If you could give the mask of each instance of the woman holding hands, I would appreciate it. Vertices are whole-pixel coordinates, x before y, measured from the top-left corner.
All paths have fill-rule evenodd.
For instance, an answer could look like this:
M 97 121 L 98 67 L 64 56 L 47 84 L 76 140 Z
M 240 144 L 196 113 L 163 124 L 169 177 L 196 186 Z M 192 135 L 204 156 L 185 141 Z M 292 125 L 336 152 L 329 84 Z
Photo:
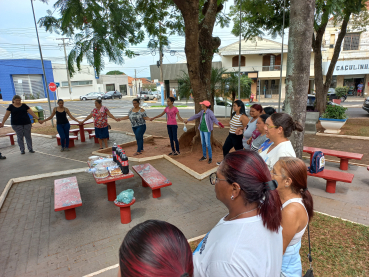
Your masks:
M 184 121 L 179 114 L 179 110 L 173 104 L 175 100 L 175 98 L 170 96 L 167 100 L 167 105 L 168 105 L 160 115 L 154 117 L 149 121 L 151 121 L 162 116 L 166 113 L 167 115 L 167 128 L 171 146 L 172 150 L 173 151 L 167 155 L 179 155 L 180 153 L 179 148 L 179 144 L 177 136 L 178 125 L 177 124 L 176 118 L 178 115 L 178 119 L 184 122 Z M 174 146 L 174 142 L 175 144 L 175 149 Z
M 133 108 L 128 112 L 128 116 L 123 117 L 118 119 L 118 121 L 129 119 L 130 119 L 131 123 L 132 129 L 135 135 L 137 143 L 137 151 L 138 152 L 134 153 L 134 156 L 142 154 L 142 151 L 144 151 L 143 146 L 143 141 L 144 143 L 143 137 L 146 130 L 146 121 L 144 120 L 150 120 L 150 119 L 147 115 L 145 110 L 140 107 L 140 101 L 139 99 L 135 99 L 131 102 L 133 103 Z
M 98 139 L 100 147 L 100 149 L 103 149 L 102 144 L 103 140 L 106 148 L 108 147 L 107 141 L 109 137 L 108 124 L 107 118 L 108 116 L 116 121 L 118 121 L 110 112 L 107 107 L 103 106 L 102 104 L 102 100 L 95 100 L 95 107 L 92 111 L 90 115 L 85 118 L 81 123 L 82 124 L 89 119 L 93 117 L 94 119 L 95 134 Z
M 199 161 L 207 160 L 206 159 L 206 148 L 208 149 L 208 153 L 209 157 L 208 163 L 211 164 L 212 160 L 211 135 L 211 133 L 213 129 L 213 124 L 216 124 L 222 128 L 224 128 L 224 127 L 216 118 L 214 114 L 210 109 L 211 108 L 211 104 L 209 101 L 205 100 L 206 101 L 200 102 L 202 110 L 197 114 L 184 121 L 185 125 L 186 124 L 190 121 L 200 118 L 200 123 L 198 127 L 200 134 L 202 146 L 203 154 Z
M 80 123 L 77 119 L 73 117 L 68 108 L 64 107 L 64 101 L 60 98 L 57 102 L 59 107 L 55 107 L 50 117 L 49 117 L 44 120 L 40 120 L 40 124 L 42 124 L 47 121 L 51 119 L 56 115 L 57 123 L 57 130 L 59 134 L 61 142 L 61 152 L 65 151 L 69 151 L 69 134 L 70 126 L 69 121 L 67 117 L 67 115 L 72 119 L 75 121 Z
M 28 115 L 29 114 L 39 121 L 39 117 L 32 111 L 28 105 L 21 103 L 21 98 L 19 95 L 15 95 L 12 100 L 12 104 L 9 105 L 2 121 L 0 124 L 0 128 L 3 127 L 6 121 L 11 114 L 11 125 L 17 136 L 17 141 L 20 148 L 21 154 L 25 154 L 24 138 L 25 136 L 28 149 L 30 153 L 35 153 L 33 149 L 32 144 L 31 130 L 32 126 L 30 118 Z

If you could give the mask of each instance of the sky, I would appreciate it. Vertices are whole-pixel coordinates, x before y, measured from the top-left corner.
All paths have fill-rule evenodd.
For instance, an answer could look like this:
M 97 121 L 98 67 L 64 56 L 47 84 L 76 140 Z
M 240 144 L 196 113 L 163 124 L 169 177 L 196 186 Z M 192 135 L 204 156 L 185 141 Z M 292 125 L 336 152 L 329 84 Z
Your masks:
M 0 0 L 0 9 L 1 13 L 0 20 L 0 59 L 27 58 L 36 59 L 40 58 L 30 0 Z M 137 77 L 150 77 L 150 71 L 149 66 L 155 64 L 159 57 L 158 51 L 155 53 L 147 53 L 147 55 L 141 55 L 131 59 L 126 57 L 124 58 L 125 62 L 121 65 L 115 64 L 106 58 L 105 67 L 102 74 L 112 70 L 119 70 L 130 76 L 134 76 L 136 68 Z M 63 36 L 53 33 L 47 33 L 44 29 L 39 27 L 39 33 L 41 46 L 44 59 L 50 60 L 54 63 L 65 64 L 63 47 L 60 45 L 61 41 L 56 39 Z M 185 41 L 184 37 L 176 36 L 171 36 L 169 39 L 171 43 L 171 49 L 183 50 L 179 52 L 175 52 L 173 56 L 169 53 L 165 53 L 163 63 L 174 63 L 184 61 L 186 58 L 184 52 Z M 219 36 L 222 42 L 220 48 L 238 41 L 238 38 L 231 34 L 232 22 L 229 27 L 223 29 L 218 26 L 214 28 L 213 36 Z M 37 0 L 34 3 L 36 20 L 46 15 L 48 10 L 54 11 L 53 5 L 57 0 L 49 0 L 48 5 Z M 143 43 L 133 46 L 131 50 L 137 50 L 142 51 L 147 49 L 148 38 L 146 37 Z M 225 6 L 225 12 L 229 11 L 229 5 L 234 1 L 228 1 Z M 220 55 L 215 54 L 213 61 L 221 61 Z M 71 46 L 67 46 L 67 55 L 72 48 Z M 87 64 L 85 59 L 83 64 Z M 280 39 L 275 40 L 280 42 Z

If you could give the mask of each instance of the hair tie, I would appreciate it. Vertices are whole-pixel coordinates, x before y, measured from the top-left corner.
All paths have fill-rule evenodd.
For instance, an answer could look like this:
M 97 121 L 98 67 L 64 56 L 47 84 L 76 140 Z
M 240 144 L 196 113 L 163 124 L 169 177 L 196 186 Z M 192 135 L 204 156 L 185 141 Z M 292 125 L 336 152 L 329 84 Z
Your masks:
M 183 274 L 179 277 L 189 277 L 189 275 L 186 271 L 186 273 Z
M 308 188 L 304 188 L 306 189 L 301 189 L 302 192 L 304 192 L 308 190 Z
M 270 180 L 272 181 L 265 182 L 264 185 L 268 186 L 270 190 L 275 190 L 278 186 L 278 182 L 275 180 Z

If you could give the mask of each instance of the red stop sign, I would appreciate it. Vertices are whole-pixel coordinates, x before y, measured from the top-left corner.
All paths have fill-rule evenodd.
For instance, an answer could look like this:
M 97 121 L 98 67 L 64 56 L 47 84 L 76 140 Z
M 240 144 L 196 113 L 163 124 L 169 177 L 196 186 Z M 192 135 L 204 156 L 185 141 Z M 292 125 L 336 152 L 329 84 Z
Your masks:
M 55 92 L 57 88 L 56 84 L 52 82 L 50 84 L 49 82 L 49 87 L 50 91 Z

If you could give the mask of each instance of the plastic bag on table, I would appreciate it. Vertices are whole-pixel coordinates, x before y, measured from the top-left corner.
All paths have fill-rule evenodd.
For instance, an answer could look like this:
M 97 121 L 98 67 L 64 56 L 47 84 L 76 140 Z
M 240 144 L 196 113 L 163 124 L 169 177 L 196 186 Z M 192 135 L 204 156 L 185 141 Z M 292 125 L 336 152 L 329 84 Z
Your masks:
M 126 204 L 132 203 L 131 202 L 134 196 L 134 191 L 132 189 L 128 189 L 123 191 L 117 196 L 116 201 L 119 202 Z

